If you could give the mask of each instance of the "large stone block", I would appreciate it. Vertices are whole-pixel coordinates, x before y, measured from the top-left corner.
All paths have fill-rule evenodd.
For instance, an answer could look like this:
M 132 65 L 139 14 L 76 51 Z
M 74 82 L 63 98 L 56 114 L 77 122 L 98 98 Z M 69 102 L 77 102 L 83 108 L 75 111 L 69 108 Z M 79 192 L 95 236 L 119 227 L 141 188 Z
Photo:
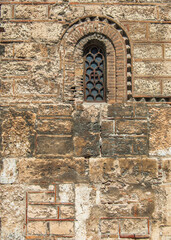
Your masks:
M 158 107 L 153 107 L 149 109 L 150 117 L 149 122 L 150 126 L 149 137 L 149 142 L 150 154 L 155 155 L 163 156 L 168 155 L 170 156 L 171 154 L 170 146 L 171 144 L 171 131 L 170 124 L 171 114 L 171 110 L 169 106 L 167 108 L 167 106 L 162 108 Z
M 61 235 L 73 235 L 74 233 L 74 223 L 69 221 L 62 221 L 58 222 L 50 222 L 50 234 Z
M 75 154 L 77 157 L 80 156 L 85 157 L 96 156 L 100 154 L 100 135 L 98 134 L 90 134 L 87 136 L 82 136 L 84 137 L 78 136 L 74 137 L 74 150 Z
M 171 25 L 169 24 L 155 24 L 151 23 L 149 26 L 149 38 L 152 40 L 166 40 L 164 41 L 168 40 L 171 40 Z
M 133 53 L 135 58 L 145 59 L 148 58 L 161 59 L 162 57 L 162 45 L 158 44 L 151 44 L 147 43 L 149 44 L 141 43 L 143 44 L 134 44 L 133 49 Z
M 169 5 L 165 6 L 159 6 L 159 16 L 160 20 L 169 21 L 171 21 L 171 6 Z
M 171 43 L 167 43 L 163 46 L 166 47 L 163 49 L 165 49 L 164 53 L 165 59 L 171 59 Z
M 133 106 L 126 105 L 122 104 L 114 104 L 112 105 L 108 105 L 108 117 L 113 118 L 128 118 L 128 117 L 132 118 L 133 116 Z
M 27 75 L 30 68 L 30 66 L 29 62 L 25 61 L 24 63 L 24 61 L 20 62 L 13 61 L 8 62 L 4 61 L 6 62 L 1 62 L 0 65 L 0 75 L 4 76 L 8 76 L 13 75 L 13 76 L 22 75 Z
M 140 96 L 145 95 L 153 96 L 160 95 L 161 93 L 161 85 L 160 80 L 148 79 L 150 78 L 146 79 L 140 78 L 135 78 L 134 81 L 134 94 L 137 95 L 142 95 Z
M 10 5 L 6 5 L 2 4 L 1 7 L 1 17 L 4 21 L 5 20 L 12 18 L 12 6 Z
M 3 39 L 25 40 L 29 40 L 31 36 L 31 24 L 29 23 L 24 23 L 26 24 L 21 23 L 17 23 L 7 22 L 2 25 L 4 25 L 3 27 L 5 28 L 5 32 L 3 34 Z
M 56 206 L 49 205 L 51 206 L 43 205 L 29 205 L 28 208 L 28 218 L 42 219 L 47 218 L 57 219 L 57 210 Z
M 167 79 L 163 80 L 163 94 L 166 96 L 171 96 L 171 79 Z
M 152 62 L 145 62 L 141 61 L 143 62 L 134 62 L 134 71 L 135 75 L 141 75 L 158 76 L 162 76 L 162 75 L 166 76 L 170 76 L 171 74 L 171 62 L 167 61 L 163 62 L 164 61 Z
M 45 5 L 17 5 L 15 8 L 15 18 L 18 19 L 43 19 L 43 20 L 47 19 L 47 6 Z
M 152 6 L 139 6 L 125 5 L 127 6 L 121 5 L 114 5 L 116 6 L 112 6 L 109 8 L 108 6 L 104 9 L 105 13 L 111 16 L 115 19 L 124 20 L 153 20 L 157 19 L 156 10 L 156 8 Z
M 32 25 L 32 29 L 31 34 L 32 38 L 36 41 L 45 41 L 54 42 L 58 42 L 62 33 L 62 24 L 55 22 L 56 23 L 50 22 L 43 23 L 39 22 L 34 22 Z
M 44 119 L 37 121 L 37 126 L 36 131 L 37 129 L 37 133 L 46 134 L 53 134 L 62 135 L 71 134 L 72 132 L 72 122 L 69 120 L 59 119 L 55 119 L 43 120 Z
M 38 110 L 38 115 L 45 116 L 70 116 L 72 113 L 72 105 L 68 104 L 62 104 L 54 105 L 50 104 L 48 105 L 41 105 Z
M 102 139 L 102 156 L 106 157 L 110 157 L 118 155 L 123 155 L 121 156 L 134 154 L 137 155 L 147 155 L 148 153 L 148 145 L 147 138 L 143 137 L 143 138 L 138 137 L 134 138 L 128 137 L 120 137 L 116 136 L 118 137 L 111 137 L 107 139 L 107 138 Z
M 116 120 L 116 133 L 121 134 L 145 134 L 146 136 L 147 132 L 147 123 L 146 121 L 138 120 Z
M 146 38 L 146 23 L 130 23 L 128 24 L 129 28 L 129 33 L 132 40 L 145 40 Z
M 73 145 L 72 138 L 68 137 L 62 137 L 48 136 L 44 135 L 44 136 L 39 135 L 37 138 L 37 145 L 36 154 L 43 154 L 58 155 L 62 155 L 71 154 L 73 150 Z
M 45 222 L 41 222 L 41 221 L 39 222 L 29 222 L 27 226 L 27 235 L 43 235 L 41 234 L 45 235 L 47 231 L 47 223 Z

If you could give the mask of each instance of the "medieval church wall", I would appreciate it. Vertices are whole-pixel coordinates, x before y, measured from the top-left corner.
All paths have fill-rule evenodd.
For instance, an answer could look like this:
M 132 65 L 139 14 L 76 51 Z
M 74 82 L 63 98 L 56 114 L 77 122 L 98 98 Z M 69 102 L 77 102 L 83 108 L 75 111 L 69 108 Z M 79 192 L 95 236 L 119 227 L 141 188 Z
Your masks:
M 171 0 L 62 0 L 1 0 L 0 57 L 0 231 L 2 240 L 22 240 L 26 239 L 47 240 L 114 240 L 124 239 L 171 240 L 171 48 Z M 104 75 L 103 90 L 97 94 L 103 101 L 88 101 L 87 92 L 93 97 L 93 91 L 87 84 L 86 77 L 99 77 L 97 68 L 88 75 L 86 48 L 97 45 L 105 66 L 103 69 L 98 65 Z M 94 92 L 99 92 L 95 80 L 91 80 L 94 85 Z

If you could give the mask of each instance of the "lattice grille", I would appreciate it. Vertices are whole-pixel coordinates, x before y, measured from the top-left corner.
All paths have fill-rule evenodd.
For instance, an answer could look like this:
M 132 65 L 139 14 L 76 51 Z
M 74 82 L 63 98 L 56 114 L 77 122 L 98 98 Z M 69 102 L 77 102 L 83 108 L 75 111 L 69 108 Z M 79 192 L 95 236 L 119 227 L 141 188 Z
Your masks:
M 84 55 L 84 97 L 85 101 L 92 102 L 103 102 L 106 100 L 105 85 L 105 62 L 104 51 L 99 47 L 94 45 L 92 46 L 87 48 Z

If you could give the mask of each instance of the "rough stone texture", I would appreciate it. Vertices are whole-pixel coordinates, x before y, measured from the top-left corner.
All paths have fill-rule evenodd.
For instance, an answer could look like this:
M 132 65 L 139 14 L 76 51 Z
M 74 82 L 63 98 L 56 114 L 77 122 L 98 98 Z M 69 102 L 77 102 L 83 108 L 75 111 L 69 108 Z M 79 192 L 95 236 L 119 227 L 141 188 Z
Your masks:
M 171 240 L 171 107 L 171 9 L 170 0 L 63 0 L 59 1 L 45 0 L 10 0 L 1 2 L 1 25 L 6 31 L 0 34 L 0 200 L 0 239 L 5 240 L 23 240 L 27 239 L 46 240 L 115 240 L 126 239 Z M 107 101 L 103 103 L 84 102 L 84 62 L 83 58 L 84 48 L 91 40 L 93 44 L 100 41 L 106 52 Z

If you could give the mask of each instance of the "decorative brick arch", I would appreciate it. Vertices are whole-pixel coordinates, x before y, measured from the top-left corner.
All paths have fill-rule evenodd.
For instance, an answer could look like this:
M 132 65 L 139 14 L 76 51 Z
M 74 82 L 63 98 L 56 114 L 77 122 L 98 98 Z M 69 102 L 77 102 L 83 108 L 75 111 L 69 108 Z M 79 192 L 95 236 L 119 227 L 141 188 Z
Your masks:
M 76 20 L 66 29 L 62 36 L 61 41 L 60 47 L 61 59 L 61 67 L 63 71 L 63 95 L 64 101 L 83 101 L 83 49 L 85 45 L 88 41 L 96 39 L 100 41 L 104 44 L 106 48 L 107 62 L 107 87 L 108 91 L 107 96 L 107 103 L 120 102 L 124 102 L 130 99 L 132 95 L 131 65 L 131 52 L 130 43 L 127 35 L 125 30 L 117 23 L 110 18 L 99 16 L 88 16 Z

